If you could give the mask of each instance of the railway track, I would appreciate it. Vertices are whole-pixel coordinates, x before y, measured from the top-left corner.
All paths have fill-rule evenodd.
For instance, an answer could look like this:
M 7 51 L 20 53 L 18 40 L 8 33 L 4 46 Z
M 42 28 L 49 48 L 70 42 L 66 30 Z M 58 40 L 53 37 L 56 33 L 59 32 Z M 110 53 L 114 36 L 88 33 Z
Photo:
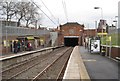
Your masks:
M 52 52 L 49 54 L 39 55 L 41 56 L 36 57 L 33 59 L 23 63 L 21 63 L 15 66 L 11 67 L 10 68 L 3 71 L 2 72 L 2 76 L 3 80 L 7 80 L 7 81 L 11 80 L 12 81 L 14 79 L 30 79 L 35 80 L 33 78 L 37 77 L 35 76 L 38 75 L 39 72 L 44 71 L 42 70 L 46 68 L 44 67 L 49 67 L 46 65 L 50 65 L 53 61 L 54 59 L 54 62 L 57 57 L 57 59 L 62 56 L 62 52 L 65 52 L 69 49 L 71 48 L 67 48 L 63 47 L 65 48 L 60 48 L 56 50 L 53 52 Z
M 56 59 L 50 64 L 42 71 L 36 76 L 31 80 L 34 81 L 41 79 L 54 79 L 55 81 L 60 80 L 58 81 L 62 80 L 61 74 L 65 68 L 66 64 L 68 61 L 70 55 L 72 51 L 72 49 L 68 49 L 70 50 L 64 52 L 60 57 Z

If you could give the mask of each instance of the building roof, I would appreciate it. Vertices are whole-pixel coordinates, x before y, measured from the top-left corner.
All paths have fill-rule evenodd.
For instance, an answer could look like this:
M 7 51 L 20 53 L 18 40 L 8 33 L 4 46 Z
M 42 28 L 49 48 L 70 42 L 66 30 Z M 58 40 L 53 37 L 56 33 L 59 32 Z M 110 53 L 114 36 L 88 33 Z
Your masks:
M 64 24 L 61 26 L 70 25 L 79 25 L 83 27 L 84 27 L 84 24 L 82 24 L 82 25 L 76 22 L 68 22 Z

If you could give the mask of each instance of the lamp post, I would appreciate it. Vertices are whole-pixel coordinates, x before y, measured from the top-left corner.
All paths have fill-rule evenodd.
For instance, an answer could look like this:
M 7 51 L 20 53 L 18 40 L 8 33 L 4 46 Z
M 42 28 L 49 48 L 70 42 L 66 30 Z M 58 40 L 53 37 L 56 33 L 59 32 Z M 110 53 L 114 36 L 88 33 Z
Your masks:
M 100 7 L 94 7 L 94 9 L 100 9 L 101 11 L 101 18 L 103 21 L 103 9 Z M 102 26 L 102 44 L 103 42 L 103 24 Z M 103 47 L 102 48 L 103 50 Z M 106 48 L 107 48 L 107 47 L 106 46 Z
M 118 16 L 115 16 L 115 20 L 112 22 L 116 22 L 116 25 L 115 23 L 116 26 L 116 30 L 117 28 L 117 20 Z
M 95 21 L 95 34 L 96 32 L 95 36 L 97 36 L 97 21 Z
M 115 29 L 116 37 L 116 46 L 117 44 L 117 26 L 118 28 L 117 24 L 117 20 L 118 16 L 115 16 L 115 20 L 112 22 L 115 22 L 115 27 L 116 25 Z
M 94 7 L 94 9 L 101 9 L 101 17 L 103 20 L 103 9 L 100 7 Z
M 80 31 L 80 35 L 79 38 L 80 36 L 79 41 L 79 45 L 82 45 L 82 29 L 78 30 Z
M 101 9 L 101 18 L 103 21 L 103 9 L 100 7 L 94 7 L 94 9 Z M 102 27 L 102 34 L 103 32 L 103 25 Z M 102 37 L 103 39 L 103 34 Z

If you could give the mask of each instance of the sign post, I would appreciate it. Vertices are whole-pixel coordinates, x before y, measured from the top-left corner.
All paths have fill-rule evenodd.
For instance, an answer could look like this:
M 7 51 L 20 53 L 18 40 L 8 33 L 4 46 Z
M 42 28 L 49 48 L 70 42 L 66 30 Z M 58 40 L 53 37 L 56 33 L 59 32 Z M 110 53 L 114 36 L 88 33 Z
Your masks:
M 108 41 L 110 46 L 109 49 L 109 59 L 111 56 L 111 49 L 112 45 L 111 40 L 111 36 L 108 36 L 106 39 L 106 43 Z
M 111 40 L 111 36 L 109 36 L 110 45 L 109 54 L 109 59 L 111 56 L 111 49 L 112 45 Z

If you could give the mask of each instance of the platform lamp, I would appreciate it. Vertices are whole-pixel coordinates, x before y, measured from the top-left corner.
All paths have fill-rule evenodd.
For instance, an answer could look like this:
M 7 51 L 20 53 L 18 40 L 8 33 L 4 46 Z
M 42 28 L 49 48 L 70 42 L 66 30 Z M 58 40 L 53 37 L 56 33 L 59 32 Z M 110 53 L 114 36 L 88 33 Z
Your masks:
M 115 19 L 116 20 L 112 21 L 116 23 L 116 28 L 117 30 L 117 19 L 116 18 L 118 18 L 118 16 L 116 16 L 115 15 Z
M 101 9 L 101 17 L 103 20 L 103 9 L 100 7 L 94 7 L 94 9 Z
M 82 29 L 78 30 L 80 31 L 80 40 L 79 38 L 80 42 L 79 43 L 81 44 L 82 33 Z
M 94 9 L 101 9 L 101 18 L 103 21 L 103 9 L 100 7 L 94 7 Z M 103 41 L 103 24 L 102 26 L 102 43 Z M 102 48 L 103 48 L 103 47 L 102 46 Z
M 97 21 L 95 21 L 95 36 L 97 36 Z
M 101 18 L 103 21 L 103 9 L 100 7 L 94 7 L 94 9 L 101 9 Z M 103 32 L 103 25 L 102 27 L 102 34 Z
M 115 33 L 117 33 L 117 19 L 116 18 L 118 18 L 118 16 L 115 16 L 115 21 L 114 19 L 113 23 L 114 21 L 116 26 L 115 29 Z M 117 40 L 117 35 L 116 34 L 116 39 Z M 118 41 L 116 41 L 116 46 L 117 44 L 117 42 Z

